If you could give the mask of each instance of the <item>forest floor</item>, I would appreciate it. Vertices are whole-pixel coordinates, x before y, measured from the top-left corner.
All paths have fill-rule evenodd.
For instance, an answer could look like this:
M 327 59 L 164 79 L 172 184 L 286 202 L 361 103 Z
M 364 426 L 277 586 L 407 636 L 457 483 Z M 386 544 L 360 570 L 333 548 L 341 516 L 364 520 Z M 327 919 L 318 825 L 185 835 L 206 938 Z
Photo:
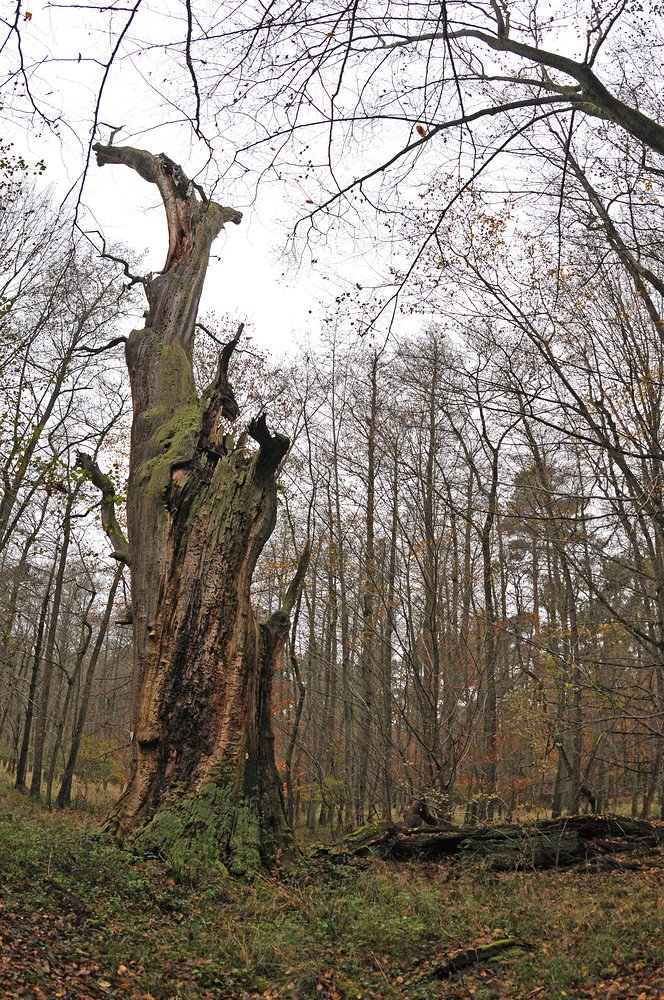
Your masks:
M 534 1000 L 664 1000 L 664 854 L 655 851 L 641 858 L 614 856 L 605 864 L 590 863 L 562 871 L 493 872 L 457 859 L 424 864 L 358 859 L 340 853 L 301 859 L 249 883 L 211 875 L 204 886 L 187 885 L 186 873 L 176 878 L 162 862 L 137 859 L 106 842 L 94 820 L 79 813 L 51 813 L 10 789 L 0 780 L 0 997 L 42 1000 L 120 1000 L 406 1000 L 530 998 Z M 451 956 L 510 936 L 517 943 L 494 959 L 444 977 L 440 971 Z

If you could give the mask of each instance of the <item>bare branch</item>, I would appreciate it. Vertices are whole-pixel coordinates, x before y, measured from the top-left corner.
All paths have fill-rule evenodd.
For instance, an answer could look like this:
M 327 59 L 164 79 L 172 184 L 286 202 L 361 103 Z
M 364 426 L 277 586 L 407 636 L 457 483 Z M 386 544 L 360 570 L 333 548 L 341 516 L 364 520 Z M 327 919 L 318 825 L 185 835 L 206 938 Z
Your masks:
M 102 493 L 101 506 L 101 514 L 102 526 L 113 547 L 113 557 L 126 565 L 130 565 L 130 555 L 128 543 L 115 515 L 115 502 L 117 498 L 117 493 L 109 476 L 103 473 L 92 457 L 82 452 L 78 452 L 76 458 L 76 466 L 84 472 L 93 484 Z
M 128 338 L 125 336 L 118 336 L 107 343 L 97 348 L 91 348 L 84 345 L 77 348 L 76 351 L 86 353 L 92 356 L 102 353 L 122 343 L 126 343 Z
M 651 319 L 660 336 L 664 340 L 664 330 L 661 317 L 645 285 L 647 281 L 660 295 L 664 297 L 664 282 L 650 269 L 641 265 L 627 246 L 603 203 L 586 175 L 572 155 L 568 152 L 568 158 L 577 179 L 586 193 L 601 222 L 608 239 L 623 265 L 634 281 L 636 287 L 645 304 Z
M 311 544 L 308 540 L 299 558 L 296 572 L 288 588 L 281 608 L 281 612 L 289 616 L 301 592 L 309 565 L 311 550 Z
M 311 549 L 310 543 L 308 540 L 300 555 L 296 572 L 290 583 L 280 608 L 271 615 L 264 624 L 272 636 L 280 634 L 284 637 L 289 625 L 290 615 L 302 591 L 309 564 Z
M 588 63 L 582 63 L 564 56 L 520 42 L 513 38 L 505 36 L 496 37 L 476 29 L 464 29 L 450 33 L 450 37 L 459 39 L 474 38 L 496 51 L 515 54 L 542 66 L 557 70 L 578 81 L 582 90 L 576 109 L 595 116 L 599 113 L 622 127 L 634 137 L 657 152 L 664 154 L 664 127 L 650 118 L 613 95 L 596 76 Z

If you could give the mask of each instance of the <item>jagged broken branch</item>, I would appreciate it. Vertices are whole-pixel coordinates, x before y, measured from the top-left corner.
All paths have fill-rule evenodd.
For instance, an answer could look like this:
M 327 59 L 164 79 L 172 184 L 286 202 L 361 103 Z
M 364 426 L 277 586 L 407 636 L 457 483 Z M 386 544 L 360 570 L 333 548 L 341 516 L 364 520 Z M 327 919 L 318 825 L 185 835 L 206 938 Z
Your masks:
M 130 555 L 128 542 L 116 518 L 115 509 L 116 491 L 110 477 L 103 473 L 92 457 L 82 452 L 78 452 L 76 458 L 76 466 L 86 473 L 91 482 L 102 493 L 101 506 L 101 514 L 102 526 L 113 547 L 113 557 L 126 565 L 130 565 Z
M 221 434 L 219 423 L 222 418 L 231 422 L 235 421 L 240 414 L 240 410 L 236 400 L 232 386 L 228 378 L 228 369 L 231 357 L 240 339 L 245 325 L 240 323 L 234 338 L 224 346 L 220 354 L 216 375 L 206 394 L 206 403 L 202 420 L 200 443 L 202 447 L 214 454 L 219 454 L 221 446 L 220 438 Z
M 274 473 L 287 452 L 290 445 L 290 438 L 276 431 L 273 435 L 268 428 L 264 412 L 251 420 L 247 429 L 249 434 L 260 446 L 256 462 L 255 473 L 258 480 L 270 478 Z
M 157 184 L 166 210 L 169 238 L 169 248 L 164 273 L 189 254 L 192 229 L 192 212 L 195 206 L 202 207 L 196 196 L 197 191 L 202 194 L 201 188 L 188 178 L 180 166 L 163 153 L 155 154 L 131 147 L 106 145 L 97 142 L 93 147 L 97 157 L 98 165 L 120 164 L 132 168 L 147 182 Z M 203 203 L 210 216 L 215 215 L 215 227 L 217 232 L 228 221 L 239 225 L 243 214 L 235 209 L 212 204 L 206 197 Z

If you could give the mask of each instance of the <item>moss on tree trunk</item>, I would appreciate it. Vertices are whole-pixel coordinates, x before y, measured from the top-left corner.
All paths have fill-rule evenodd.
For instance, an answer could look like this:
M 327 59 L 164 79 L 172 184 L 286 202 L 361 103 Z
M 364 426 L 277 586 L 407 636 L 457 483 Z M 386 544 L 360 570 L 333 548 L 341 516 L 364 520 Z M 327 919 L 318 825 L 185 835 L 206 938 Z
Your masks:
M 197 198 L 195 187 L 169 158 L 130 148 L 96 145 L 98 162 L 127 165 L 161 190 L 169 228 L 169 251 L 164 271 L 145 282 L 149 308 L 144 329 L 132 331 L 125 348 L 133 398 L 127 540 L 121 536 L 100 471 L 87 465 L 106 502 L 107 532 L 118 558 L 128 562 L 131 570 L 134 638 L 134 668 L 132 702 L 133 766 L 129 784 L 107 823 L 118 839 L 141 850 L 167 857 L 176 869 L 198 877 L 213 866 L 226 865 L 237 871 L 251 871 L 268 862 L 276 847 L 289 839 L 275 762 L 271 718 L 272 677 L 306 567 L 306 552 L 280 609 L 266 621 L 258 622 L 249 599 L 252 577 L 259 556 L 274 527 L 276 515 L 276 472 L 290 444 L 285 436 L 269 432 L 264 416 L 253 419 L 239 437 L 227 432 L 239 412 L 228 377 L 228 365 L 241 331 L 222 352 L 215 380 L 199 398 L 191 369 L 196 315 L 212 242 L 227 221 L 240 222 L 240 213 Z

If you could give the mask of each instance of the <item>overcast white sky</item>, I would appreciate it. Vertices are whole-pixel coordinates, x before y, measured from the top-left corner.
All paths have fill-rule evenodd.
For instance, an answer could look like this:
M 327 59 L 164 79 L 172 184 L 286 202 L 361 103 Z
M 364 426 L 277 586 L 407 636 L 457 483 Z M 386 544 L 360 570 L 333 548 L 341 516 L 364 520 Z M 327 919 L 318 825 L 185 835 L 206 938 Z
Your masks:
M 108 141 L 112 126 L 122 126 L 114 142 L 167 153 L 221 202 L 244 212 L 242 225 L 229 227 L 216 243 L 201 306 L 202 316 L 208 311 L 245 322 L 256 343 L 277 355 L 305 336 L 317 337 L 324 315 L 335 309 L 335 298 L 357 285 L 365 289 L 380 286 L 392 263 L 396 273 L 403 273 L 404 255 L 412 259 L 414 237 L 397 217 L 393 227 L 373 226 L 370 205 L 353 205 L 357 192 L 338 210 L 348 215 L 345 228 L 336 227 L 333 213 L 320 221 L 328 230 L 313 248 L 301 240 L 299 263 L 282 255 L 294 222 L 307 215 L 320 193 L 302 162 L 327 160 L 329 135 L 324 125 L 307 131 L 300 147 L 280 159 L 281 186 L 262 184 L 256 199 L 251 172 L 244 176 L 234 160 L 237 151 L 274 123 L 226 115 L 230 95 L 219 93 L 204 106 L 213 134 L 225 137 L 215 144 L 214 162 L 205 169 L 210 155 L 204 142 L 197 140 L 178 102 L 185 98 L 191 114 L 191 82 L 182 61 L 182 42 L 186 25 L 184 0 L 144 0 L 104 85 L 99 108 L 97 133 L 91 137 L 90 129 L 109 57 L 132 11 L 129 0 L 112 0 L 113 6 L 86 9 L 80 2 L 68 7 L 67 0 L 18 0 L 23 6 L 22 39 L 31 82 L 40 106 L 54 119 L 63 118 L 57 137 L 47 126 L 35 130 L 35 117 L 18 78 L 15 99 L 5 89 L 0 95 L 17 148 L 48 163 L 47 175 L 61 197 L 69 189 L 77 192 L 91 141 Z M 166 252 L 165 220 L 156 189 L 123 167 L 97 168 L 93 156 L 82 191 L 80 222 L 84 229 L 101 231 L 109 244 L 124 244 L 138 254 L 148 251 L 141 268 L 145 272 L 162 268 Z M 335 150 L 334 180 L 327 176 L 328 191 L 348 184 L 409 143 L 414 127 L 410 111 L 399 112 L 393 122 L 370 128 L 362 155 L 341 129 Z M 432 170 L 440 169 L 439 154 L 433 151 L 418 176 L 416 165 L 404 160 L 400 182 L 417 192 L 414 203 L 419 208 Z M 10 44 L 0 56 L 0 80 L 16 63 L 16 47 Z M 400 316 L 400 323 L 417 328 L 438 315 Z M 381 201 L 379 176 L 366 199 Z M 270 161 L 270 147 L 254 160 L 251 167 Z M 212 94 L 216 85 L 214 63 L 207 84 Z M 270 95 L 266 96 L 263 114 L 270 116 Z M 449 183 L 453 192 L 457 186 L 456 174 Z
M 283 256 L 289 230 L 283 220 L 292 214 L 276 192 L 264 188 L 256 204 L 251 189 L 226 197 L 222 188 L 214 191 L 214 199 L 239 209 L 245 214 L 241 226 L 230 225 L 215 243 L 201 307 L 201 316 L 210 311 L 244 321 L 256 344 L 278 355 L 292 346 L 293 335 L 317 334 L 322 313 L 320 299 L 329 296 L 325 279 L 315 275 L 304 258 L 299 267 Z M 103 66 L 113 41 L 104 30 L 105 16 L 88 13 L 31 0 L 22 8 L 33 16 L 23 23 L 25 54 L 36 62 L 57 51 L 58 63 L 43 63 L 34 90 L 67 120 L 56 137 L 48 128 L 26 130 L 22 122 L 8 115 L 2 137 L 13 139 L 16 149 L 47 164 L 44 180 L 52 184 L 59 199 L 79 180 L 85 162 L 91 122 Z M 124 126 L 114 142 L 166 153 L 181 164 L 187 174 L 194 175 L 205 163 L 205 146 L 192 146 L 191 128 L 160 93 L 168 90 L 169 80 L 153 80 L 162 57 L 166 76 L 170 58 L 164 55 L 141 68 L 126 62 L 112 71 L 105 88 L 99 116 L 101 121 Z M 81 222 L 85 229 L 100 229 L 108 243 L 123 243 L 137 253 L 147 252 L 141 271 L 158 271 L 163 265 L 167 247 L 164 214 L 156 189 L 122 166 L 98 169 L 93 159 L 83 188 Z M 153 4 L 138 15 L 144 20 L 135 30 L 155 42 L 172 32 L 180 38 L 183 24 L 168 16 L 175 6 Z M 110 129 L 100 129 L 95 139 L 107 142 Z
M 290 344 L 293 334 L 302 335 L 319 312 L 318 298 L 322 292 L 308 286 L 308 271 L 305 266 L 299 272 L 285 262 L 280 266 L 277 256 L 286 239 L 286 230 L 263 224 L 260 211 L 251 205 L 240 205 L 245 217 L 239 226 L 228 225 L 214 244 L 200 311 L 201 316 L 212 310 L 220 317 L 226 314 L 248 325 L 248 330 L 257 344 L 278 354 Z M 163 209 L 156 188 L 147 184 L 131 171 L 121 167 L 106 167 L 101 170 L 93 165 L 86 187 L 85 202 L 108 242 L 123 243 L 139 251 L 148 250 L 140 271 L 158 271 L 163 267 L 167 248 L 166 226 Z M 164 148 L 176 160 L 178 152 Z M 263 197 L 263 203 L 269 205 L 269 197 Z

